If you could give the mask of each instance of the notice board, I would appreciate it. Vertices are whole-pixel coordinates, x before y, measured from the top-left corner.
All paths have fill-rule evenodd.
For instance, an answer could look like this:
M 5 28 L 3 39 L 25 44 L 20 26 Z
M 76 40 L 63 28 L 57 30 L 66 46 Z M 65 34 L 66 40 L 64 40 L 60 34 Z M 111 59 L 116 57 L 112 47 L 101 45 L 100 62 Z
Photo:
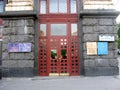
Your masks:
M 98 42 L 98 55 L 107 55 L 108 53 L 108 42 Z
M 97 55 L 97 42 L 87 42 L 86 45 L 87 51 L 87 55 Z
M 8 52 L 31 52 L 31 43 L 9 43 L 8 46 Z

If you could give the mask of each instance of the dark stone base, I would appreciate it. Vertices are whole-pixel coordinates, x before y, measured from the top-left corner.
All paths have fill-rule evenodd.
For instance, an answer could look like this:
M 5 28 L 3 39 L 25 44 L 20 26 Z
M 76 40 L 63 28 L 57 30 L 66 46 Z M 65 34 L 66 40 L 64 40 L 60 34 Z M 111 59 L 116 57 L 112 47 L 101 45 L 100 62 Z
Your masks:
M 2 78 L 2 70 L 0 68 L 0 81 Z
M 90 67 L 89 68 L 85 68 L 85 76 L 107 76 L 118 75 L 119 73 L 119 68 L 117 67 L 95 67 L 97 68 L 92 67 L 94 68 Z
M 2 72 L 2 76 L 5 77 L 32 77 L 33 75 L 33 68 L 11 68 L 7 69 L 3 69 Z

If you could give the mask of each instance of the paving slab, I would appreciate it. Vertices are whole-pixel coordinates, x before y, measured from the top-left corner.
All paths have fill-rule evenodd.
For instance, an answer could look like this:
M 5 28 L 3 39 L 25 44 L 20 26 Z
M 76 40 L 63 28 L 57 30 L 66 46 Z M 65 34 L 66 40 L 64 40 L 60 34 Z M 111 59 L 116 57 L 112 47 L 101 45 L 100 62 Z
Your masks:
M 107 76 L 91 77 L 78 76 L 76 77 L 39 77 L 23 78 L 4 78 L 1 80 L 0 81 L 0 90 L 120 90 L 120 77 L 118 76 Z

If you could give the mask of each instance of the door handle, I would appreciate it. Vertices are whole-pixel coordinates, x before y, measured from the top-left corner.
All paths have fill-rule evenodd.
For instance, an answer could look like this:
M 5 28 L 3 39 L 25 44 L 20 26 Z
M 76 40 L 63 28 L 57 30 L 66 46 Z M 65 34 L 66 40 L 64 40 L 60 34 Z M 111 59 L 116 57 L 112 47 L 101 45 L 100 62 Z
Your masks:
M 59 57 L 58 60 L 61 61 L 62 61 L 62 57 Z

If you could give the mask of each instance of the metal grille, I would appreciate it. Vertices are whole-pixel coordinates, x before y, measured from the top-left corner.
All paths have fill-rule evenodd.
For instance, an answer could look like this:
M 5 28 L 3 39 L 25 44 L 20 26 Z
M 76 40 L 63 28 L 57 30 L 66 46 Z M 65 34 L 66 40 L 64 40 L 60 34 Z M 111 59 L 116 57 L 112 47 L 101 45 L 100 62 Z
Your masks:
M 57 69 L 58 65 L 57 55 L 56 56 L 52 58 L 52 55 L 50 58 L 50 68 L 49 66 L 50 70 L 50 73 L 58 73 L 58 67 Z M 57 39 L 53 39 L 53 37 L 50 41 L 50 46 L 51 50 L 49 51 L 56 50 L 57 50 L 57 41 L 58 43 Z M 57 53 L 57 51 L 55 52 Z M 51 53 L 51 52 L 50 51 L 50 53 Z
M 61 60 L 60 61 L 60 73 L 68 73 L 69 72 L 68 65 L 69 67 L 68 62 L 68 52 L 69 54 L 68 49 L 68 41 L 65 37 L 64 39 L 60 39 L 60 44 L 61 48 L 60 49 L 62 50 L 60 50 L 62 54 L 63 50 L 64 52 L 65 50 L 67 55 L 63 56 Z
M 79 75 L 80 73 L 80 67 L 79 54 L 78 40 L 77 36 L 73 36 L 75 37 L 71 37 L 71 58 L 72 62 L 71 60 L 71 66 L 72 70 L 71 71 L 71 75 Z
M 39 50 L 39 74 L 42 76 L 47 75 L 47 59 L 46 46 L 46 39 L 42 38 L 44 39 L 40 39 Z

